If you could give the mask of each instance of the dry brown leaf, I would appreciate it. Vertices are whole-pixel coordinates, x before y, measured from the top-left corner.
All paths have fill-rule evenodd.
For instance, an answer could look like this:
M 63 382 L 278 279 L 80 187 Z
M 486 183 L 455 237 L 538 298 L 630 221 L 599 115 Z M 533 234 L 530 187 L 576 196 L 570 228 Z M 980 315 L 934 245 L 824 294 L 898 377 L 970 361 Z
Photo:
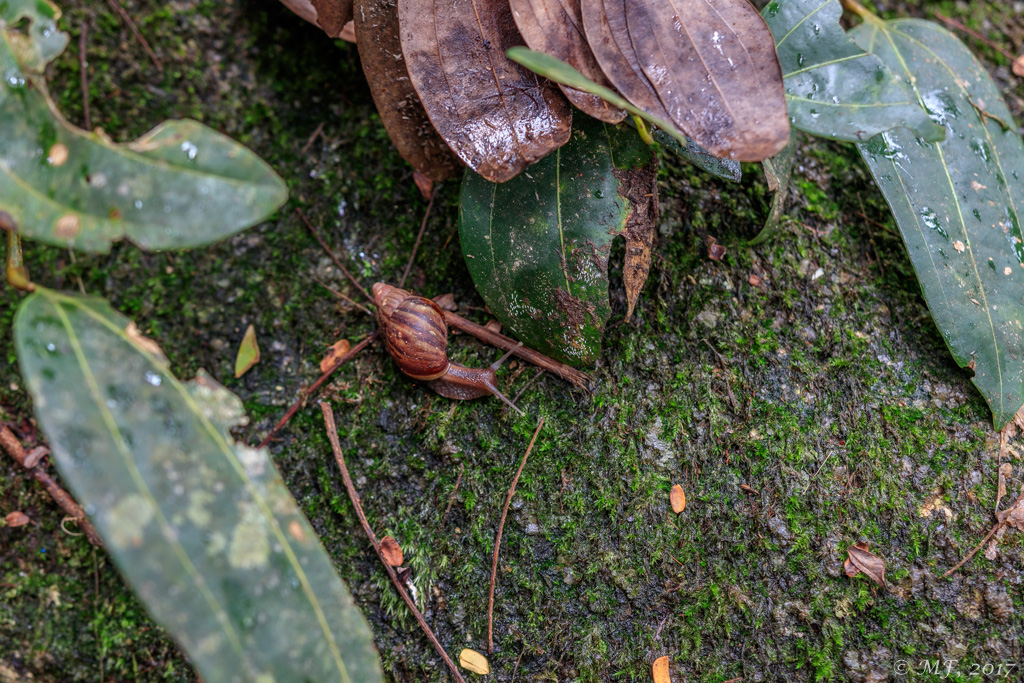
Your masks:
M 1024 55 L 1020 55 L 1013 61 L 1012 66 L 1012 72 L 1019 77 L 1024 78 Z
M 670 502 L 672 510 L 677 514 L 680 514 L 686 508 L 686 495 L 681 485 L 676 484 L 671 487 L 670 494 Z
M 316 11 L 316 23 L 332 38 L 340 36 L 346 23 L 353 19 L 353 0 L 310 0 Z
M 133 320 L 126 326 L 125 333 L 129 340 L 133 342 L 144 350 L 156 356 L 162 360 L 166 361 L 166 357 L 159 345 L 151 339 L 143 335 Z
M 758 275 L 751 273 L 748 278 L 748 283 L 752 286 L 756 287 L 760 287 L 761 283 L 761 279 Z
M 380 540 L 380 548 L 385 561 L 393 567 L 398 567 L 402 565 L 404 560 L 402 550 L 398 542 L 392 537 L 386 536 Z
M 354 21 L 351 20 L 345 24 L 338 38 L 345 41 L 353 43 L 357 43 L 354 26 Z
M 584 36 L 581 15 L 580 0 L 511 0 L 510 4 L 515 21 L 528 48 L 551 55 L 574 67 L 589 79 L 605 87 L 612 87 L 598 64 Z M 601 121 L 616 124 L 625 119 L 626 112 L 612 106 L 602 98 L 560 85 L 561 90 L 571 102 L 583 112 Z
M 740 487 L 744 492 L 750 495 L 755 495 L 759 492 L 746 484 L 741 484 Z
M 332 367 L 336 361 L 350 350 L 350 344 L 347 340 L 343 339 L 337 342 L 330 347 L 325 355 L 320 362 L 320 366 L 321 373 L 326 373 Z
M 676 2 L 672 0 L 624 0 L 627 29 L 640 65 L 674 123 L 698 144 L 716 156 L 744 161 L 762 161 L 785 148 L 789 138 L 789 122 L 781 69 L 776 55 L 774 39 L 762 17 L 748 0 L 716 0 L 712 2 Z
M 848 576 L 854 576 L 858 573 L 863 573 L 880 586 L 887 589 L 885 581 L 885 564 L 884 560 L 869 550 L 867 543 L 860 542 L 848 546 L 848 559 L 844 564 L 844 568 Z
M 719 261 L 723 259 L 726 253 L 726 249 L 723 245 L 716 243 L 708 245 L 708 255 L 710 260 Z
M 490 675 L 490 668 L 487 658 L 482 654 L 471 649 L 466 648 L 461 651 L 459 657 L 460 666 L 468 670 L 481 675 Z
M 20 511 L 15 511 L 5 515 L 5 522 L 7 527 L 20 527 L 29 524 L 31 521 L 29 517 L 24 513 Z
M 398 152 L 415 169 L 433 180 L 441 181 L 456 174 L 461 164 L 432 125 L 410 80 L 399 39 L 399 24 L 397 0 L 355 0 L 354 27 L 357 48 L 364 73 L 382 122 Z
M 999 503 L 1006 494 L 1006 481 L 1012 474 L 1013 468 L 1011 464 L 1007 463 L 1004 463 L 998 467 L 998 482 L 997 497 L 995 505 L 996 510 L 999 510 Z
M 618 194 L 627 200 L 629 211 L 621 234 L 625 240 L 625 254 L 623 266 L 623 279 L 627 302 L 626 321 L 630 320 L 631 316 L 648 276 L 652 259 L 652 250 L 655 232 L 659 221 L 659 206 L 657 180 L 658 159 L 654 158 L 651 163 L 639 169 L 613 171 L 618 183 Z
M 501 323 L 495 319 L 492 319 L 487 322 L 484 327 L 489 330 L 495 333 L 501 333 Z
M 572 120 L 571 108 L 557 87 L 507 58 L 507 49 L 522 44 L 507 0 L 450 0 L 442 3 L 431 0 L 397 0 L 401 47 L 410 79 L 435 129 L 454 151 L 471 168 L 491 182 L 503 182 L 516 176 L 528 165 L 569 141 Z
M 436 297 L 432 300 L 443 310 L 453 312 L 457 310 L 457 306 L 455 302 L 454 295 L 451 293 L 446 293 Z
M 670 672 L 670 660 L 668 656 L 662 656 L 653 661 L 652 669 L 653 679 L 654 683 L 671 683 Z
M 430 201 L 433 191 L 433 187 L 434 183 L 432 179 L 418 170 L 415 170 L 413 176 L 414 181 L 424 200 Z

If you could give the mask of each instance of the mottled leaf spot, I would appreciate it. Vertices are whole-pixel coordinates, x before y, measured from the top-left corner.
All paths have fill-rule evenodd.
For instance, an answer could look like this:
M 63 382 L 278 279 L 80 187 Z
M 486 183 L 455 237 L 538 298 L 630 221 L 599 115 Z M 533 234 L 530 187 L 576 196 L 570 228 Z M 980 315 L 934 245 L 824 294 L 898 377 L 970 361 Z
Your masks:
M 152 502 L 138 493 L 128 495 L 107 512 L 109 533 L 108 537 L 111 543 L 118 548 L 124 548 L 130 546 L 138 547 L 142 543 L 144 527 L 152 520 L 155 511 Z
M 264 566 L 267 562 L 270 551 L 270 546 L 263 520 L 257 510 L 252 507 L 248 507 L 242 517 L 241 521 L 234 528 L 228 552 L 228 561 L 233 568 L 249 569 Z
M 81 229 L 81 225 L 79 217 L 74 214 L 66 214 L 57 219 L 55 226 L 55 235 L 62 240 L 70 240 L 76 237 L 79 233 Z
M 212 518 L 207 506 L 214 502 L 214 497 L 209 491 L 201 490 L 191 491 L 189 496 L 187 516 L 190 521 L 197 526 L 203 528 L 210 523 Z
M 958 252 L 964 252 L 966 247 L 962 241 L 958 240 L 953 243 L 954 249 Z
M 53 166 L 58 167 L 63 165 L 67 161 L 69 154 L 69 150 L 67 146 L 58 142 L 51 146 L 47 156 L 47 162 Z
M 1004 275 L 1005 275 L 1009 276 L 1012 272 L 1012 271 L 1011 267 L 1008 266 L 1004 268 Z
M 292 520 L 288 526 L 288 533 L 297 541 L 301 543 L 305 541 L 305 533 L 301 524 L 298 520 Z

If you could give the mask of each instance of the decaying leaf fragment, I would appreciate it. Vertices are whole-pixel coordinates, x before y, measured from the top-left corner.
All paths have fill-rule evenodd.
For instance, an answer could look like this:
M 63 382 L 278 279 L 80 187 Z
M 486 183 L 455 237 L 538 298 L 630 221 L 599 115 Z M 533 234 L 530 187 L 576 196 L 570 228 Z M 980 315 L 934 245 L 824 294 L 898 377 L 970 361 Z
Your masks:
M 480 653 L 471 649 L 465 648 L 460 652 L 459 659 L 460 666 L 468 670 L 481 675 L 490 675 L 490 670 L 489 663 L 486 657 Z
M 633 311 L 648 276 L 652 259 L 652 248 L 659 217 L 659 207 L 657 177 L 657 157 L 640 169 L 617 169 L 612 172 L 619 181 L 618 194 L 627 201 L 629 212 L 621 233 L 626 242 L 623 270 L 623 278 L 627 304 L 626 321 L 630 320 Z
M 571 131 L 572 116 L 569 104 L 555 86 L 507 58 L 506 50 L 523 43 L 514 25 L 509 4 L 500 0 L 454 0 L 436 3 L 432 0 L 398 0 L 398 14 L 401 45 L 410 79 L 433 125 L 456 154 L 471 168 L 488 180 L 500 183 L 515 177 L 527 166 L 567 142 Z
M 350 344 L 347 340 L 343 339 L 337 342 L 330 347 L 325 355 L 320 362 L 319 366 L 322 373 L 327 372 L 339 358 L 346 354 L 350 349 Z
M 679 514 L 683 512 L 686 506 L 686 497 L 685 492 L 681 485 L 676 484 L 671 487 L 670 494 L 670 502 L 672 510 L 677 514 Z
M 353 0 L 310 0 L 316 12 L 316 22 L 331 38 L 340 36 L 346 23 L 353 19 Z
M 361 64 L 382 122 L 398 152 L 415 169 L 432 180 L 440 181 L 456 175 L 460 167 L 460 162 L 432 125 L 410 80 L 400 42 L 397 0 L 354 0 L 354 27 Z
M 255 365 L 260 359 L 260 351 L 256 337 L 254 326 L 251 323 L 247 328 L 239 348 L 235 363 L 234 376 L 239 378 Z
M 869 551 L 867 543 L 859 542 L 848 547 L 848 558 L 844 563 L 844 569 L 847 576 L 854 577 L 859 573 L 863 573 L 881 587 L 887 589 L 885 581 L 885 563 L 883 559 Z
M 402 565 L 404 559 L 402 550 L 398 542 L 392 536 L 386 536 L 380 540 L 380 546 L 381 552 L 386 562 L 393 567 L 398 567 Z
M 23 511 L 14 511 L 6 515 L 4 519 L 6 526 L 14 528 L 23 526 L 28 524 L 32 521 Z
M 554 56 L 571 65 L 588 78 L 606 87 L 610 86 L 586 40 L 582 23 L 580 0 L 511 0 L 510 4 L 516 24 L 527 45 L 532 49 Z M 560 86 L 569 101 L 585 113 L 604 122 L 617 124 L 627 116 L 625 111 L 614 107 L 601 98 L 566 86 Z
M 671 683 L 670 672 L 670 658 L 666 655 L 658 658 L 653 662 L 652 671 L 653 679 L 654 683 Z

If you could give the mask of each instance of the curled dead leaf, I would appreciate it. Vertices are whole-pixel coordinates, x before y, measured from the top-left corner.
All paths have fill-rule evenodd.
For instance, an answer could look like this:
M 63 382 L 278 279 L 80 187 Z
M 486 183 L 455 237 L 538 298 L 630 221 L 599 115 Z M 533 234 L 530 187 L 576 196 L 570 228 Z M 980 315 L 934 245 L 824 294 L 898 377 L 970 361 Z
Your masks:
M 490 675 L 490 668 L 487 658 L 482 654 L 471 649 L 466 648 L 461 651 L 459 657 L 460 666 L 468 670 L 481 675 Z
M 433 301 L 443 310 L 449 311 L 453 312 L 457 310 L 457 306 L 455 302 L 454 295 L 451 293 L 447 293 L 434 297 Z
M 330 347 L 325 355 L 320 362 L 320 369 L 322 373 L 326 373 L 331 368 L 332 368 L 339 358 L 346 354 L 350 349 L 350 344 L 347 340 L 343 339 L 337 342 Z
M 24 513 L 20 511 L 15 511 L 5 515 L 5 522 L 7 527 L 20 527 L 29 524 L 31 521 L 29 517 Z
M 885 563 L 883 559 L 869 550 L 867 543 L 859 542 L 848 547 L 848 558 L 844 563 L 844 569 L 847 575 L 851 577 L 855 576 L 859 573 L 863 573 L 869 578 L 883 588 L 887 588 L 885 581 Z
M 402 565 L 404 559 L 402 550 L 399 544 L 393 537 L 386 536 L 380 540 L 380 546 L 381 552 L 386 562 L 393 567 L 398 567 Z
M 676 514 L 680 514 L 686 508 L 686 495 L 681 485 L 676 484 L 671 487 L 670 494 L 670 502 L 672 509 Z
M 671 683 L 670 672 L 670 660 L 668 656 L 661 656 L 654 661 L 652 667 L 653 683 Z

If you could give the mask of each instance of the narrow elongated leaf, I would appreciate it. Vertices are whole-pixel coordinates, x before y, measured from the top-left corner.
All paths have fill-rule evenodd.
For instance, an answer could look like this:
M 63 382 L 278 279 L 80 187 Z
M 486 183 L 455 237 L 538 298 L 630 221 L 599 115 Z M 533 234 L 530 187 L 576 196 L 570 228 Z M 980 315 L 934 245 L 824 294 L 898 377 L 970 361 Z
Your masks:
M 606 86 L 610 85 L 599 67 L 583 33 L 580 0 L 511 0 L 510 4 L 515 21 L 526 44 L 532 49 L 552 55 L 571 65 L 592 80 Z M 581 111 L 599 120 L 613 124 L 621 122 L 627 114 L 624 110 L 610 106 L 608 102 L 594 95 L 573 89 L 562 85 L 563 94 Z
M 933 121 L 919 104 L 909 81 L 896 75 L 875 55 L 866 52 L 856 45 L 839 23 L 843 8 L 838 0 L 772 0 L 762 13 L 774 37 L 783 75 L 790 120 L 794 126 L 813 135 L 852 142 L 862 142 L 879 133 L 900 126 L 908 127 L 928 141 L 941 140 L 945 130 Z
M 466 262 L 478 290 L 498 320 L 527 345 L 570 363 L 591 363 L 600 349 L 600 335 L 609 312 L 607 263 L 612 240 L 621 233 L 628 240 L 624 277 L 636 284 L 637 269 L 643 269 L 644 248 L 649 265 L 651 232 L 656 224 L 657 194 L 653 154 L 632 128 L 610 126 L 579 115 L 568 145 L 531 167 L 529 172 L 505 184 L 493 184 L 474 174 L 467 174 L 461 191 L 460 236 Z
M 433 125 L 456 154 L 471 168 L 492 182 L 502 182 L 514 177 L 528 165 L 564 144 L 568 140 L 572 121 L 571 109 L 558 88 L 512 62 L 505 56 L 508 48 L 523 44 L 515 26 L 507 0 L 452 0 L 445 2 L 430 0 L 398 0 L 401 45 L 410 78 Z
M 194 121 L 166 122 L 133 143 L 118 145 L 98 133 L 84 132 L 61 118 L 47 94 L 42 74 L 46 63 L 64 48 L 68 37 L 55 29 L 56 8 L 42 1 L 15 0 L 0 5 L 0 208 L 10 214 L 21 234 L 38 240 L 98 252 L 108 251 L 111 242 L 125 237 L 144 248 L 161 249 L 191 247 L 215 241 L 261 221 L 284 202 L 288 192 L 282 180 L 262 160 L 236 142 Z M 10 27 L 23 19 L 30 19 L 28 35 Z
M 1024 200 L 1024 147 L 1008 109 L 984 68 L 955 36 L 933 23 L 915 19 L 883 22 L 873 17 L 850 33 L 860 46 L 878 55 L 889 68 L 911 83 L 919 103 L 946 129 L 945 141 L 930 144 L 902 128 L 885 132 L 858 147 L 894 214 L 934 320 L 957 363 L 974 371 L 973 381 L 990 405 L 997 430 L 1011 420 L 1024 401 L 1024 307 L 1020 293 L 1024 290 L 1024 251 L 1020 218 Z
M 717 158 L 685 136 L 675 125 L 666 119 L 654 116 L 632 104 L 610 89 L 588 79 L 573 67 L 549 55 L 521 47 L 508 50 L 508 58 L 553 81 L 597 96 L 658 127 L 651 135 L 655 141 L 704 170 L 729 180 L 738 180 L 741 176 L 740 163 L 734 160 Z M 636 128 L 635 120 L 628 120 L 629 124 Z
M 410 80 L 400 45 L 397 0 L 354 0 L 354 26 L 357 47 L 364 72 L 379 114 L 394 145 L 405 160 L 417 170 L 437 182 L 455 175 L 459 171 L 460 162 L 432 125 Z
M 639 63 L 673 122 L 700 145 L 717 156 L 744 161 L 760 161 L 780 151 L 789 139 L 789 129 L 782 77 L 771 34 L 762 18 L 747 0 L 707 0 L 700 2 L 683 2 L 679 0 L 624 0 L 626 24 Z
M 42 288 L 23 302 L 15 317 L 14 334 L 20 366 L 35 403 L 37 417 L 64 480 L 89 515 L 122 573 L 157 621 L 177 639 L 205 681 L 379 681 L 383 678 L 368 626 L 265 451 L 234 443 L 227 430 L 245 421 L 241 401 L 204 374 L 185 384 L 174 376 L 156 344 L 140 334 L 134 324 L 100 299 L 68 296 Z

